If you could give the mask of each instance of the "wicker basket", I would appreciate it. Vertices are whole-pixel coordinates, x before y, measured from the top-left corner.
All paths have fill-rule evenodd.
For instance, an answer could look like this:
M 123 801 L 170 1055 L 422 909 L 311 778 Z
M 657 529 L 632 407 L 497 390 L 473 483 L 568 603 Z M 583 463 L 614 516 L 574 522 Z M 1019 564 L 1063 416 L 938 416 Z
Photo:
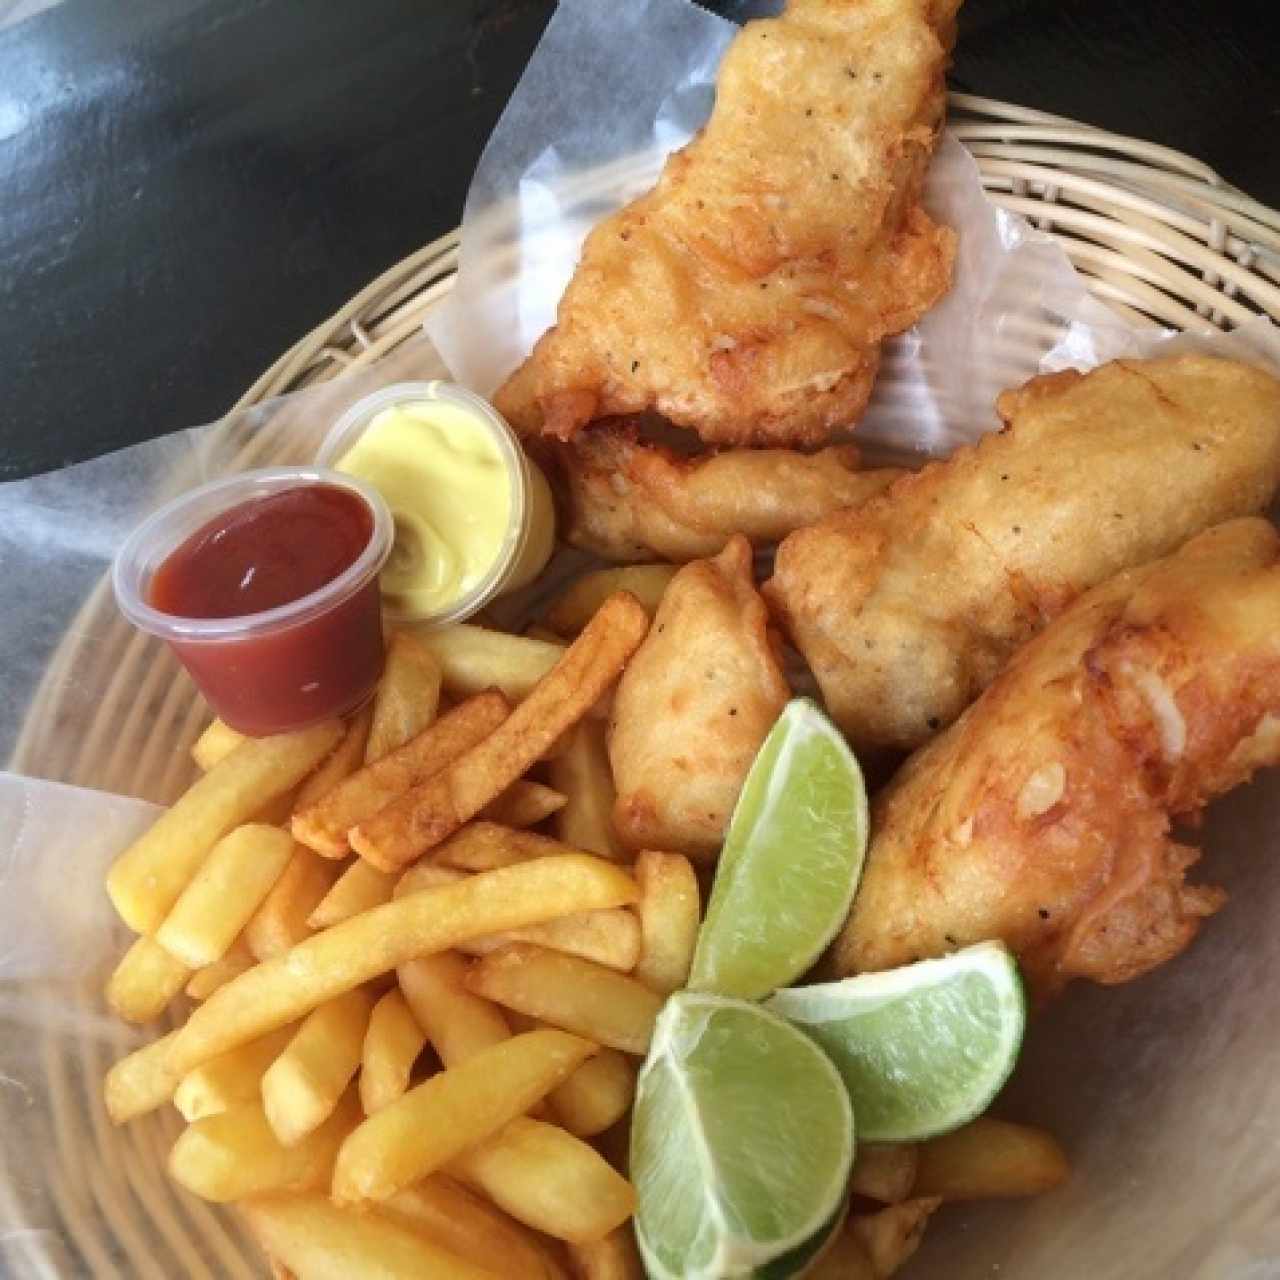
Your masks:
M 1208 167 L 1177 152 L 1034 111 L 960 94 L 952 95 L 952 128 L 978 160 L 984 184 L 996 202 L 1057 237 L 1096 295 L 1129 318 L 1181 329 L 1231 328 L 1263 313 L 1280 321 L 1280 216 L 1226 184 Z M 105 1068 L 131 1045 L 131 1032 L 87 1020 L 73 1052 L 52 1038 L 43 1048 L 54 1144 L 32 1157 L 57 1203 L 65 1245 L 33 1244 L 27 1274 L 61 1274 L 81 1268 L 96 1276 L 254 1277 L 263 1274 L 260 1259 L 234 1220 L 178 1190 L 163 1174 L 164 1155 L 180 1124 L 170 1110 L 114 1132 L 98 1101 Z M 186 751 L 209 714 L 188 678 L 166 652 L 118 619 L 106 582 L 99 585 L 59 648 L 35 697 L 10 767 L 28 774 L 167 801 L 190 780 Z M 449 292 L 457 266 L 459 234 L 455 231 L 419 251 L 382 275 L 268 369 L 239 401 L 237 409 L 366 367 L 416 334 L 427 311 Z M 71 725 L 63 699 L 67 671 L 77 664 L 106 690 L 91 725 Z M 21 1203 L 19 1179 L 0 1170 L 0 1200 Z M 276 462 L 247 442 L 238 462 Z M 74 637 L 93 626 L 101 637 L 91 653 Z

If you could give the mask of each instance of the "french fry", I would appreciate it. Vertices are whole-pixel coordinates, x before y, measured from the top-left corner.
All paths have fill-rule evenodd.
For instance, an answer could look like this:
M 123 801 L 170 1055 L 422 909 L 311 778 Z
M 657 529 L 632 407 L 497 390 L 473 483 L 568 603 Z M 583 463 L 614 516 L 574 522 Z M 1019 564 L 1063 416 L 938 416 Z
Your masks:
M 621 567 L 590 571 L 576 578 L 553 600 L 544 613 L 544 621 L 551 631 L 566 638 L 576 635 L 591 619 L 609 596 L 618 591 L 630 591 L 652 618 L 678 566 L 669 564 L 638 564 Z
M 340 876 L 308 917 L 307 922 L 312 929 L 321 930 L 390 900 L 396 883 L 396 875 L 380 871 L 361 859 L 356 859 Z
M 298 1018 L 325 1002 L 417 957 L 449 949 L 472 937 L 513 929 L 577 911 L 625 905 L 636 899 L 635 881 L 617 866 L 582 853 L 542 859 L 468 877 L 465 881 L 387 903 L 312 936 L 285 954 L 264 962 L 226 984 L 194 1011 L 172 1047 L 173 1067 L 182 1074 L 214 1056 Z
M 245 741 L 193 784 L 151 828 L 115 860 L 107 876 L 107 893 L 121 918 L 137 933 L 153 934 L 209 852 L 223 836 L 252 817 L 268 801 L 293 787 L 337 742 L 343 730 L 339 721 L 326 721 L 308 729 Z
M 521 632 L 527 638 L 559 646 L 563 646 L 563 638 L 549 628 L 536 623 L 531 623 Z
M 445 1248 L 398 1215 L 342 1210 L 322 1194 L 256 1197 L 241 1206 L 252 1232 L 264 1250 L 302 1280 L 506 1280 L 504 1275 Z
M 599 1240 L 569 1246 L 569 1253 L 579 1280 L 646 1280 L 646 1273 L 637 1247 L 633 1230 L 628 1224 L 617 1228 Z
M 437 1172 L 388 1200 L 380 1208 L 389 1217 L 401 1219 L 420 1229 L 447 1248 L 502 1276 L 530 1280 L 569 1280 L 567 1275 L 544 1242 L 535 1234 L 446 1175 Z
M 633 978 L 586 960 L 525 943 L 515 943 L 480 959 L 467 975 L 467 986 L 475 994 L 613 1048 L 642 1056 L 646 1053 L 663 999 Z
M 396 970 L 399 986 L 411 1011 L 446 1068 L 460 1064 L 482 1051 L 510 1038 L 511 1031 L 501 1011 L 494 1004 L 467 990 L 465 981 L 468 964 L 454 951 L 443 951 L 408 961 Z
M 286 822 L 291 814 L 311 807 L 362 765 L 372 717 L 372 709 L 367 705 L 352 716 L 339 743 L 299 787 L 289 812 L 280 819 L 281 823 Z
M 480 817 L 494 823 L 499 823 L 511 828 L 523 828 L 533 826 L 560 810 L 566 804 L 566 797 L 555 789 L 536 782 L 522 779 L 513 783 L 481 811 Z
M 188 1123 L 229 1109 L 234 1105 L 259 1098 L 263 1075 L 293 1038 L 295 1027 L 282 1028 L 209 1061 L 186 1075 L 178 1082 L 172 1094 L 174 1105 Z
M 560 841 L 538 833 L 516 830 L 492 820 L 477 819 L 465 825 L 432 852 L 430 863 L 472 872 L 490 870 L 542 857 L 571 852 L 571 848 Z
M 191 977 L 192 969 L 173 956 L 155 940 L 146 936 L 136 939 L 109 978 L 104 994 L 107 1004 L 119 1017 L 134 1023 L 146 1023 L 158 1017 Z
M 589 1138 L 602 1133 L 624 1116 L 634 1100 L 637 1074 L 636 1068 L 625 1055 L 614 1049 L 602 1048 L 598 1054 L 584 1063 L 548 1096 L 552 1112 L 566 1130 L 578 1137 Z
M 168 1167 L 170 1175 L 187 1190 L 204 1199 L 223 1203 L 267 1192 L 316 1190 L 327 1187 L 340 1145 L 361 1119 L 354 1091 L 346 1093 L 327 1121 L 291 1148 L 283 1146 L 274 1133 L 259 1101 L 248 1101 L 196 1121 L 181 1133 L 170 1152 Z
M 561 734 L 573 726 L 610 687 L 645 636 L 649 618 L 633 597 L 620 593 L 610 598 L 557 664 L 496 730 L 439 772 L 348 832 L 352 848 L 381 869 L 395 871 L 441 842 L 482 809 L 534 764 Z
M 366 992 L 358 988 L 338 996 L 310 1012 L 284 1050 L 266 1070 L 260 1083 L 264 1111 L 274 1133 L 285 1147 L 293 1146 L 323 1123 L 333 1111 L 359 1067 L 373 1002 Z
M 193 1000 L 202 1001 L 232 978 L 251 967 L 257 960 L 241 936 L 235 941 L 219 960 L 196 971 L 192 976 L 185 989 L 185 994 Z
M 191 748 L 191 755 L 198 768 L 203 772 L 207 772 L 246 740 L 246 736 L 235 730 L 216 717 L 200 735 Z
M 466 1150 L 484 1141 L 536 1103 L 597 1049 L 592 1043 L 567 1033 L 546 1028 L 510 1038 L 436 1074 L 366 1120 L 344 1142 L 335 1165 L 332 1189 L 333 1200 L 341 1204 L 384 1200 L 439 1169 Z
M 107 1112 L 113 1123 L 118 1125 L 162 1106 L 173 1097 L 178 1081 L 168 1064 L 168 1051 L 177 1032 L 171 1033 L 146 1045 L 116 1062 L 109 1070 L 104 1081 L 104 1100 Z
M 879 1280 L 864 1247 L 856 1235 L 846 1225 L 839 1230 L 820 1253 L 811 1268 L 804 1273 L 806 1280 Z
M 1066 1156 L 1056 1139 L 1045 1130 L 984 1116 L 953 1132 L 920 1144 L 914 1196 L 937 1196 L 948 1201 L 1031 1196 L 1052 1190 L 1064 1182 L 1070 1173 Z
M 641 934 L 641 950 L 634 976 L 660 995 L 668 995 L 686 985 L 691 967 L 700 921 L 700 897 L 698 881 L 692 863 L 683 855 L 646 851 L 637 856 L 634 869 L 641 897 L 637 909 Z
M 847 1229 L 862 1247 L 871 1264 L 871 1271 L 876 1280 L 887 1280 L 899 1270 L 918 1249 L 929 1217 L 942 1201 L 936 1197 L 909 1199 L 871 1214 L 851 1214 Z
M 918 1149 L 915 1143 L 887 1144 L 858 1143 L 849 1189 L 854 1193 L 884 1204 L 896 1204 L 910 1196 L 915 1185 L 918 1159 Z
M 362 1107 L 366 1115 L 372 1115 L 400 1097 L 406 1092 L 413 1067 L 426 1042 L 425 1032 L 414 1016 L 400 988 L 392 988 L 378 1000 L 370 1016 L 363 1046 L 358 1084 Z
M 589 1243 L 600 1239 L 623 1224 L 635 1211 L 635 1189 L 589 1145 L 555 1125 L 522 1117 L 509 1123 L 497 1136 L 462 1154 L 447 1171 L 485 1194 L 491 1201 L 518 1221 L 554 1237 L 574 1243 Z
M 442 674 L 440 665 L 431 652 L 418 638 L 405 631 L 399 630 L 392 633 L 387 646 L 383 675 L 373 701 L 372 722 L 365 753 L 365 763 L 376 761 L 422 732 L 435 720 L 441 690 Z
M 432 653 L 441 667 L 445 689 L 455 697 L 468 697 L 488 688 L 498 688 L 513 704 L 523 700 L 564 655 L 564 646 L 512 635 L 470 624 L 459 624 L 419 633 L 419 639 Z
M 582 719 L 571 731 L 564 750 L 549 761 L 547 768 L 551 785 L 566 796 L 566 802 L 556 815 L 555 826 L 558 837 L 567 844 L 614 860 L 629 861 L 630 855 L 614 833 L 612 817 L 616 796 L 612 773 L 605 745 L 605 726 L 600 720 Z
M 418 735 L 373 764 L 367 764 L 347 778 L 325 796 L 295 814 L 291 823 L 294 837 L 323 856 L 334 858 L 343 856 L 349 851 L 348 831 L 358 823 L 374 815 L 403 796 L 417 784 L 443 770 L 497 728 L 506 718 L 510 706 L 501 694 L 492 690 L 479 694 L 449 712 Z
M 260 962 L 283 954 L 315 932 L 307 922 L 311 914 L 333 886 L 339 874 L 339 867 L 331 861 L 323 859 L 305 846 L 295 842 L 289 863 L 245 928 L 242 937 L 251 952 Z
M 295 843 L 290 835 L 281 828 L 255 824 L 242 825 L 218 841 L 195 873 L 156 932 L 155 941 L 193 970 L 218 961 L 248 922 L 287 866 Z

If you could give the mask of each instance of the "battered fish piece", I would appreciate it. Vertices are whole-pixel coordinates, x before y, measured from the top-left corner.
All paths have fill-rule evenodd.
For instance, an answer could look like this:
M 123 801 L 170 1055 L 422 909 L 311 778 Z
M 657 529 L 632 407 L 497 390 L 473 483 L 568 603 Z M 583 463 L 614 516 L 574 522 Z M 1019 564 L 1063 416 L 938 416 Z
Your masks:
M 569 445 L 556 447 L 555 472 L 560 476 L 564 510 L 563 535 L 572 544 L 615 561 L 643 561 L 656 557 L 681 562 L 719 553 L 734 533 L 742 533 L 754 545 L 770 544 L 838 509 L 858 506 L 905 473 L 894 469 L 858 470 L 859 454 L 855 445 L 836 445 L 809 455 L 789 450 L 729 450 L 687 458 L 659 445 L 640 442 L 633 427 L 614 425 L 593 427 Z
M 713 115 L 696 139 L 670 157 L 655 188 L 593 229 L 558 310 L 557 324 L 540 339 L 528 361 L 501 387 L 494 401 L 519 432 L 568 439 L 591 420 L 653 409 L 712 444 L 823 444 L 835 427 L 852 425 L 864 410 L 876 372 L 881 340 L 906 329 L 946 291 L 951 279 L 956 237 L 926 216 L 918 199 L 945 107 L 944 71 L 960 0 L 791 0 L 781 17 L 748 23 L 723 57 Z
M 913 749 L 956 718 L 1000 670 L 1012 653 L 1082 592 L 1121 570 L 1171 552 L 1190 536 L 1221 521 L 1265 509 L 1280 485 L 1280 382 L 1248 365 L 1196 355 L 1141 361 L 1120 360 L 1083 374 L 1071 371 L 1039 377 L 997 399 L 1006 429 L 894 485 L 859 509 L 835 515 L 784 540 L 764 595 L 819 681 L 828 709 L 858 750 Z
M 752 549 L 745 538 L 735 535 L 717 557 L 684 565 L 668 586 L 647 637 L 623 673 L 613 701 L 608 747 L 617 793 L 613 826 L 624 843 L 635 849 L 658 848 L 709 861 L 717 855 L 742 784 L 759 747 L 790 695 L 767 624 L 766 609 L 752 582 Z
M 871 848 L 854 910 L 830 957 L 840 974 L 885 969 L 986 939 L 1001 938 L 1014 950 L 1036 995 L 1047 996 L 1075 976 L 1110 985 L 1135 978 L 1179 953 L 1226 897 L 1220 889 L 1184 883 L 1200 851 L 1170 839 L 1170 820 L 1194 820 L 1206 802 L 1248 779 L 1255 769 L 1280 761 L 1280 535 L 1263 519 L 1245 518 L 1206 531 L 1165 560 L 1127 571 L 1087 594 L 1022 650 L 958 723 L 912 757 L 873 804 Z

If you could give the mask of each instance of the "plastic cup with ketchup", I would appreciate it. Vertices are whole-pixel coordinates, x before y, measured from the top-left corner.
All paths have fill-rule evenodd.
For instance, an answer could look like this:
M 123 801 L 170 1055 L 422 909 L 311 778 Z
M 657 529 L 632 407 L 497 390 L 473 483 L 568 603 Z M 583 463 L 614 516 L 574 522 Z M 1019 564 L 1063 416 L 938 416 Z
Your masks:
M 113 585 L 121 612 L 136 626 L 167 641 L 223 722 L 244 733 L 259 736 L 298 728 L 351 711 L 370 696 L 382 672 L 383 640 L 378 577 L 392 546 L 393 518 L 379 493 L 354 477 L 319 468 L 283 467 L 240 473 L 190 491 L 150 516 L 123 544 L 113 564 Z

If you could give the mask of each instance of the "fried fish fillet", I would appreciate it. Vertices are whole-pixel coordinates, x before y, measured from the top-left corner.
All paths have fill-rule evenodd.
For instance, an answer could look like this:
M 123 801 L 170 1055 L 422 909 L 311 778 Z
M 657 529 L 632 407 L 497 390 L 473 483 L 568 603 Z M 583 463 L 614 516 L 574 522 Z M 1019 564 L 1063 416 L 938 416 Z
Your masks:
M 623 673 L 613 701 L 608 747 L 617 793 L 613 824 L 622 841 L 634 849 L 663 849 L 706 860 L 716 857 L 737 797 L 756 752 L 790 695 L 767 623 L 766 609 L 752 581 L 752 551 L 745 538 L 735 535 L 716 558 L 685 564 L 668 585 L 647 637 Z
M 518 431 L 568 439 L 593 419 L 653 409 L 717 444 L 819 444 L 858 419 L 871 392 L 882 338 L 905 330 L 946 291 L 951 279 L 955 234 L 934 224 L 919 205 L 922 180 L 945 110 L 944 70 L 960 0 L 791 0 L 782 16 L 745 25 L 723 58 L 712 117 L 696 139 L 670 157 L 655 188 L 596 227 L 586 240 L 578 267 L 559 305 L 557 321 L 494 400 Z
M 640 442 L 634 429 L 621 424 L 592 427 L 569 444 L 556 447 L 554 472 L 560 477 L 564 520 L 561 534 L 572 544 L 615 561 L 651 560 L 655 557 L 682 562 L 719 553 L 736 531 L 755 545 L 775 544 L 789 533 L 839 509 L 858 506 L 904 473 L 894 469 L 859 470 L 859 453 L 854 445 L 835 445 L 811 454 L 779 449 L 733 449 L 686 458 L 660 445 Z
M 1119 360 L 1083 375 L 1072 371 L 1039 377 L 999 397 L 997 408 L 1006 430 L 900 481 L 859 509 L 837 514 L 784 540 L 764 595 L 819 681 L 828 709 L 858 749 L 913 749 L 956 718 L 998 672 L 1011 654 L 1083 591 L 1125 568 L 1168 553 L 1193 534 L 1220 521 L 1264 510 L 1280 486 L 1280 382 L 1251 366 L 1227 360 L 1185 356 L 1143 361 Z
M 1131 980 L 1179 953 L 1226 897 L 1221 890 L 1183 881 L 1200 851 L 1170 839 L 1170 820 L 1194 819 L 1207 801 L 1246 780 L 1256 768 L 1280 762 L 1280 538 L 1266 520 L 1245 517 L 1200 534 L 1171 557 L 1125 572 L 1089 592 L 1024 648 L 958 722 L 910 759 L 873 805 L 871 848 L 854 910 L 830 957 L 840 974 L 885 969 L 985 939 L 1001 938 L 1015 951 L 1036 994 L 1045 996 L 1076 976 L 1108 984 Z

